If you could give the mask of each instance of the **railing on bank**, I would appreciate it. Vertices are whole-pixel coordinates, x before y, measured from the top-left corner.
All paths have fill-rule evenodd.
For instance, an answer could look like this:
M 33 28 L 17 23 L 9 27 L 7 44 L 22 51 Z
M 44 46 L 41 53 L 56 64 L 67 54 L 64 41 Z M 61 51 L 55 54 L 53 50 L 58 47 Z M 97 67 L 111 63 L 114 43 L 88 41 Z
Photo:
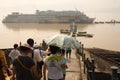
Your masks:
M 82 58 L 82 62 L 84 63 L 83 67 L 84 65 L 84 71 L 83 69 L 84 72 L 83 73 L 87 75 L 87 80 L 120 80 L 120 73 L 118 73 L 118 71 L 119 67 L 115 66 L 111 66 L 110 69 L 111 69 L 111 73 L 106 73 L 102 71 L 98 71 L 96 66 L 95 65 L 95 59 L 94 58 L 88 59 L 90 58 L 86 57 L 86 53 L 84 51 L 84 45 L 80 43 L 81 45 L 80 49 L 78 49 L 80 50 L 76 52 L 80 55 L 79 56 L 83 57 Z

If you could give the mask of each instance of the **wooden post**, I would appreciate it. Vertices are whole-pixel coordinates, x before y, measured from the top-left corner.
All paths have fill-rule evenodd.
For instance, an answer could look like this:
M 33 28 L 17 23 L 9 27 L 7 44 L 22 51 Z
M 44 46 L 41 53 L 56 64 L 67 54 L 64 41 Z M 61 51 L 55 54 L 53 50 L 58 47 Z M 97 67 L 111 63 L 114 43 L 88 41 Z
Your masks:
M 86 57 L 85 53 L 83 57 L 84 63 L 84 74 L 85 72 L 85 55 Z
M 81 50 L 82 46 L 81 45 L 81 41 L 80 44 L 80 53 L 81 55 Z
M 80 57 L 81 55 L 81 51 L 82 45 L 81 47 L 81 42 L 79 42 L 80 46 L 79 51 Z
M 95 69 L 94 58 L 92 58 L 92 66 L 91 64 L 92 70 L 92 80 L 95 80 Z
M 112 71 L 111 80 L 118 80 L 118 74 L 117 76 L 118 67 L 114 66 L 111 67 Z
M 94 58 L 92 58 L 92 72 L 95 72 L 95 69 Z
M 83 60 L 84 52 L 84 45 L 82 44 L 81 52 L 82 54 L 82 61 L 85 61 Z

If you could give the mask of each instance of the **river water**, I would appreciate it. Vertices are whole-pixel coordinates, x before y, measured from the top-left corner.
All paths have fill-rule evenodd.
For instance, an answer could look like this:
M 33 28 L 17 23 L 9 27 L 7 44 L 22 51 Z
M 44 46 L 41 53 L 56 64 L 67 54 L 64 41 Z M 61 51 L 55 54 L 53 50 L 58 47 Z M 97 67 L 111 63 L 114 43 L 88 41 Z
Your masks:
M 57 34 L 60 34 L 60 29 L 69 29 L 69 25 L 71 24 L 47 24 L 31 23 L 11 23 L 3 24 L 1 21 L 0 23 L 0 48 L 10 48 L 12 47 L 14 43 L 18 43 L 19 44 L 20 42 L 25 43 L 28 38 L 33 38 L 37 44 L 39 44 L 41 43 L 43 39 L 47 39 L 47 38 Z M 120 24 L 77 24 L 78 31 L 87 31 L 87 33 L 92 34 L 93 34 L 93 38 L 79 37 L 76 38 L 83 43 L 86 48 L 90 48 L 95 47 L 100 48 L 113 50 L 118 51 L 120 51 Z

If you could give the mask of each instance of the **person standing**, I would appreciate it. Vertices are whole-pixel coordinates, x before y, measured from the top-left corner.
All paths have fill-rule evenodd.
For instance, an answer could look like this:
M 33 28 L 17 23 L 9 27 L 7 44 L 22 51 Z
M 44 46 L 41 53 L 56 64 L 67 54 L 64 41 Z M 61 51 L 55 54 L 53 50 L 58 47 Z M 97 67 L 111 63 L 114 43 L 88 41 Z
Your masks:
M 31 54 L 28 54 L 28 56 L 32 58 L 34 60 L 36 69 L 37 69 L 37 72 L 39 76 L 39 79 L 37 80 L 40 80 L 42 76 L 42 67 L 43 63 L 42 58 L 40 55 L 39 50 L 34 48 L 34 40 L 31 38 L 30 37 L 27 41 L 27 43 L 32 50 Z
M 16 57 L 21 55 L 18 49 L 18 44 L 14 44 L 13 46 L 14 48 L 9 54 L 9 56 L 12 60 L 13 61 Z
M 62 57 L 64 64 L 64 68 L 62 68 L 63 75 L 63 79 L 61 80 L 65 80 L 66 74 L 66 69 L 68 68 L 67 63 L 67 59 L 65 57 L 65 49 L 64 48 L 60 50 L 60 56 Z
M 39 75 L 39 80 L 42 78 L 42 67 L 44 63 L 43 60 L 41 53 L 41 50 L 40 50 L 38 45 L 35 45 L 34 48 L 34 53 L 33 51 L 34 55 L 35 56 L 33 56 L 36 67 Z
M 37 71 L 35 67 L 35 64 L 32 58 L 31 58 L 27 55 L 29 54 L 33 51 L 32 50 L 29 46 L 28 44 L 25 44 L 21 46 L 20 45 L 19 49 L 21 53 L 21 56 L 18 56 L 18 57 L 14 59 L 13 63 L 13 67 L 12 70 L 13 74 L 11 78 L 13 80 L 33 80 L 37 79 L 38 77 Z M 15 75 L 16 75 L 16 79 L 15 79 Z
M 71 57 L 71 53 L 72 49 L 70 48 L 66 48 L 66 58 L 68 59 L 69 58 L 70 60 Z
M 43 40 L 42 44 L 42 48 L 45 52 L 47 48 L 47 45 L 45 41 Z
M 51 53 L 48 57 L 47 55 L 46 58 L 44 60 L 43 72 L 44 76 L 43 75 L 43 80 L 62 80 L 63 78 L 62 68 L 64 63 L 63 64 L 63 60 L 62 57 L 58 55 L 60 48 L 56 46 L 50 45 L 49 44 L 49 49 Z M 47 76 L 48 74 L 47 78 L 49 79 L 46 79 L 46 70 L 48 70 Z

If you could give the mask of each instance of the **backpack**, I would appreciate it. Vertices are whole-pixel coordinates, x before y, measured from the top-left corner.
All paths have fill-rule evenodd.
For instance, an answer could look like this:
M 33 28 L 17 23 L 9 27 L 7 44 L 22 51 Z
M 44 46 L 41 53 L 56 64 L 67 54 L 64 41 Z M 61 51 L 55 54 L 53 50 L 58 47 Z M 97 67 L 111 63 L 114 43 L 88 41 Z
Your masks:
M 39 79 L 42 78 L 42 66 L 44 63 L 42 59 L 40 62 L 37 62 L 37 69 L 39 77 Z M 33 48 L 32 55 L 32 60 L 34 57 L 34 50 Z M 40 54 L 40 56 L 41 56 L 41 55 Z

